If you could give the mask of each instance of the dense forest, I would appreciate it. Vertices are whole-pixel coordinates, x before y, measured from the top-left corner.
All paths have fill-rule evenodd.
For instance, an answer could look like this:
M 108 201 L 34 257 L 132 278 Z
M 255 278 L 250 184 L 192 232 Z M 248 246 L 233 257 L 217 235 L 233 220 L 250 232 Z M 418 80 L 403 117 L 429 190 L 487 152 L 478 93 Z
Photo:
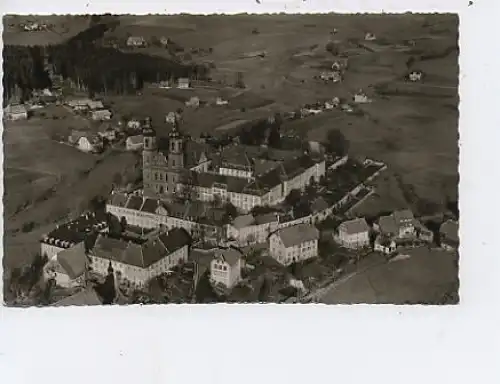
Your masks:
M 188 77 L 200 79 L 206 79 L 209 74 L 209 68 L 200 64 L 185 65 L 174 59 L 168 59 L 137 53 L 126 53 L 114 48 L 99 46 L 96 42 L 104 36 L 105 32 L 115 26 L 116 22 L 104 24 L 97 24 L 92 26 L 61 44 L 44 47 L 5 46 L 3 52 L 4 62 L 3 66 L 4 74 L 3 82 L 4 90 L 4 100 L 8 100 L 14 93 L 18 85 L 22 99 L 27 99 L 33 89 L 42 89 L 51 86 L 51 77 L 49 73 L 68 79 L 80 89 L 87 89 L 91 95 L 95 93 L 124 93 L 135 92 L 143 87 L 145 82 L 152 82 L 181 77 Z

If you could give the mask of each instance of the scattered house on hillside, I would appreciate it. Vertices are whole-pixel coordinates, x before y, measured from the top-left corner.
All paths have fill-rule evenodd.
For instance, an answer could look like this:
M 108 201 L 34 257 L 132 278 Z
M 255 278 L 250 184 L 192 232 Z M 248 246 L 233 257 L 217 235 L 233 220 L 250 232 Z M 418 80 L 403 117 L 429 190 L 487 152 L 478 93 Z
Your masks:
M 80 150 L 84 152 L 91 152 L 96 153 L 102 150 L 102 139 L 97 135 L 88 132 L 82 131 L 74 130 L 68 139 L 69 143 L 75 146 Z
M 133 136 L 129 136 L 126 140 L 126 149 L 129 151 L 138 151 L 143 149 L 144 145 L 144 139 L 143 135 L 137 135 Z
M 88 110 L 89 108 L 89 104 L 93 101 L 87 98 L 82 98 L 84 99 L 74 99 L 67 101 L 67 105 L 75 111 L 81 111 Z
M 372 41 L 376 40 L 376 38 L 375 34 L 368 32 L 365 35 L 365 40 L 368 41 Z
M 235 218 L 231 223 L 227 225 L 227 235 L 228 239 L 234 239 L 237 245 L 242 246 L 261 243 L 265 243 L 267 240 L 269 235 L 278 228 L 278 217 L 276 213 L 273 212 L 254 216 L 251 214 L 242 215 Z
M 81 242 L 76 245 L 60 252 L 53 256 L 44 267 L 43 271 L 45 280 L 54 279 L 58 287 L 71 288 L 84 285 L 85 281 L 85 273 L 87 270 L 87 257 L 84 242 Z
M 375 240 L 374 246 L 374 250 L 378 252 L 380 252 L 384 254 L 391 254 L 396 251 L 397 246 L 395 241 L 388 237 L 384 235 L 378 235 Z
M 12 121 L 20 120 L 24 120 L 28 118 L 28 111 L 26 107 L 22 104 L 11 104 L 4 108 L 4 119 Z
M 241 279 L 241 271 L 243 264 L 242 253 L 232 248 L 226 249 L 218 249 L 215 251 L 214 258 L 210 264 L 210 279 L 216 284 L 221 284 L 230 289 L 234 287 Z
M 441 247 L 447 250 L 454 250 L 458 249 L 459 245 L 459 231 L 458 222 L 454 220 L 448 220 L 442 224 L 439 231 L 440 233 L 440 239 Z
M 175 112 L 170 112 L 166 115 L 165 120 L 165 122 L 173 125 L 181 119 L 181 115 L 179 113 Z
M 147 45 L 146 40 L 141 36 L 132 36 L 128 37 L 126 44 L 130 47 L 146 47 Z
M 186 106 L 189 107 L 194 108 L 198 108 L 200 104 L 200 100 L 199 97 L 195 96 L 193 97 L 192 97 L 187 101 L 185 103 Z
M 364 218 L 357 218 L 352 220 L 346 221 L 340 224 L 338 228 L 338 234 L 333 237 L 338 243 L 347 248 L 351 248 L 353 249 L 366 247 L 370 245 L 370 228 Z
M 325 81 L 331 81 L 335 83 L 340 82 L 342 79 L 340 72 L 336 71 L 331 71 L 329 72 L 323 72 L 320 74 L 320 78 Z
M 326 101 L 324 105 L 325 109 L 326 109 L 330 110 L 338 107 L 340 103 L 340 99 L 337 97 L 335 97 L 331 100 Z
M 318 256 L 318 242 L 320 235 L 318 229 L 311 225 L 307 224 L 298 224 L 277 231 L 271 235 L 269 240 L 270 246 L 270 255 L 280 263 L 284 265 L 288 265 L 292 263 L 301 261 L 316 257 Z
M 347 58 L 340 58 L 340 59 L 333 62 L 331 67 L 332 71 L 336 71 L 339 72 L 347 68 L 348 64 L 348 62 Z
M 83 306 L 102 305 L 103 301 L 97 293 L 93 288 L 88 288 L 77 293 L 71 296 L 65 298 L 51 305 L 55 307 L 78 306 Z
M 137 130 L 141 129 L 141 123 L 140 121 L 136 119 L 132 119 L 127 122 L 127 128 L 130 129 Z
M 353 99 L 354 102 L 357 103 L 370 103 L 371 101 L 366 94 L 361 90 L 358 91 L 358 92 L 354 94 Z
M 170 41 L 168 37 L 162 36 L 160 39 L 160 44 L 164 47 L 168 47 L 168 46 L 170 42 Z
M 170 270 L 175 266 L 188 261 L 188 249 L 191 242 L 190 236 L 184 229 L 174 228 L 167 233 L 160 231 L 150 234 L 146 237 L 141 236 L 135 239 L 121 239 L 103 235 L 99 235 L 89 256 L 91 260 L 91 266 L 94 272 L 106 276 L 110 270 L 114 272 L 116 278 L 126 286 L 139 287 L 144 287 L 148 280 Z
M 377 224 L 375 225 L 375 229 L 379 231 L 382 234 L 390 238 L 403 238 L 414 237 L 416 232 L 415 227 L 416 221 L 411 211 L 407 209 L 404 210 L 396 211 L 390 215 L 380 217 Z
M 104 105 L 103 105 L 102 101 L 98 100 L 90 100 L 88 103 L 88 108 L 93 111 L 95 110 L 99 110 L 104 109 Z
M 226 100 L 220 97 L 217 97 L 216 100 L 215 104 L 218 106 L 227 105 L 230 103 Z
M 109 125 L 105 125 L 98 131 L 98 135 L 103 139 L 105 139 L 111 142 L 116 140 L 117 139 L 116 130 L 112 127 Z
M 345 112 L 350 113 L 354 112 L 354 108 L 350 105 L 346 103 L 340 105 L 340 109 Z
M 178 81 L 178 88 L 182 89 L 186 89 L 190 88 L 191 84 L 190 83 L 190 79 L 188 78 L 179 78 Z
M 423 76 L 423 75 L 422 71 L 418 71 L 414 70 L 415 71 L 411 71 L 408 75 L 408 80 L 410 80 L 412 82 L 417 82 L 422 80 Z
M 92 120 L 97 121 L 101 121 L 110 120 L 112 116 L 112 112 L 106 109 L 101 109 L 99 110 L 95 110 L 91 112 L 91 116 Z

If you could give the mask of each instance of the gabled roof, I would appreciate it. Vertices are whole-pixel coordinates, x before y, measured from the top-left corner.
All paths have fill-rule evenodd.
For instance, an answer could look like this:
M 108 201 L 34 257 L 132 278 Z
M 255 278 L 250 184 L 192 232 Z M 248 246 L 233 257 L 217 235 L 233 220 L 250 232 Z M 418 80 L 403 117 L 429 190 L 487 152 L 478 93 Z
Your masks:
M 232 266 L 235 265 L 242 256 L 242 254 L 238 251 L 237 250 L 232 248 L 227 248 L 229 249 L 217 249 L 215 252 L 215 258 L 217 259 L 221 259 L 228 263 L 228 264 Z
M 84 242 L 81 242 L 76 245 L 70 248 L 66 249 L 62 251 L 57 254 L 57 260 L 66 273 L 71 279 L 75 279 L 84 274 L 86 269 L 86 258 L 85 247 Z
M 134 210 L 140 210 L 143 204 L 143 198 L 139 196 L 133 195 L 131 195 L 126 205 L 126 208 Z
M 396 234 L 398 231 L 398 227 L 395 220 L 393 215 L 388 215 L 390 216 L 384 216 L 380 217 L 378 222 L 380 229 L 381 232 L 385 234 Z
M 155 213 L 159 205 L 159 201 L 154 199 L 146 198 L 140 210 L 144 212 L 153 213 Z
M 118 192 L 113 192 L 111 196 L 111 199 L 109 204 L 114 206 L 121 207 L 125 207 L 126 204 L 128 200 L 128 196 L 124 193 Z
M 271 212 L 269 213 L 263 214 L 255 216 L 255 223 L 258 225 L 267 224 L 273 222 L 277 222 L 278 220 L 278 216 L 276 212 Z
M 414 216 L 411 210 L 407 209 L 403 210 L 395 211 L 393 214 L 397 225 L 401 225 L 405 224 L 409 222 L 413 222 L 414 218 Z
M 277 234 L 281 239 L 285 247 L 288 248 L 294 246 L 299 245 L 305 242 L 314 240 L 318 240 L 320 236 L 318 229 L 308 224 L 299 224 L 278 230 Z
M 239 229 L 250 226 L 254 224 L 254 218 L 252 214 L 247 214 L 245 215 L 241 215 L 235 218 L 232 223 L 232 226 L 238 229 Z
M 99 305 L 103 304 L 102 300 L 99 296 L 94 289 L 90 288 L 79 292 L 73 295 L 63 299 L 51 305 L 56 307 L 67 306 L 80 306 Z
M 317 213 L 325 210 L 330 207 L 330 206 L 326 200 L 322 197 L 321 196 L 317 198 L 316 198 L 311 205 L 311 209 L 312 213 Z
M 369 231 L 369 227 L 365 219 L 363 218 L 357 218 L 352 220 L 346 221 L 344 222 L 339 225 L 339 231 L 341 231 L 346 233 L 350 235 L 353 234 L 361 233 Z

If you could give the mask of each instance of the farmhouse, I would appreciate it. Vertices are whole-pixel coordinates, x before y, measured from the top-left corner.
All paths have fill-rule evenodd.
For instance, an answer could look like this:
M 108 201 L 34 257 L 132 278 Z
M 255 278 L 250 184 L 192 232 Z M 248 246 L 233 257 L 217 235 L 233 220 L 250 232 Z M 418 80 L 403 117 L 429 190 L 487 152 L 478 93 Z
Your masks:
M 228 101 L 220 97 L 217 97 L 216 100 L 216 105 L 220 106 L 224 105 L 228 105 L 229 103 Z
M 368 41 L 372 41 L 376 40 L 376 38 L 375 34 L 368 32 L 365 35 L 365 40 Z
M 185 89 L 190 88 L 191 84 L 190 85 L 190 80 L 187 78 L 179 78 L 178 81 L 178 88 Z
M 411 71 L 408 75 L 408 79 L 412 82 L 417 82 L 422 80 L 423 74 L 421 71 Z
M 187 102 L 186 100 L 185 104 L 187 107 L 198 108 L 200 104 L 200 100 L 199 97 L 195 96 L 193 97 L 191 97 Z
M 141 36 L 132 36 L 128 37 L 126 44 L 130 47 L 145 47 L 147 44 L 145 39 Z
M 252 214 L 242 215 L 235 218 L 227 227 L 227 235 L 228 239 L 234 239 L 239 246 L 244 246 L 259 243 L 265 243 L 267 240 L 269 235 L 278 229 L 278 215 L 275 213 L 270 213 L 266 214 L 254 216 Z
M 270 249 L 270 255 L 280 263 L 284 265 L 288 265 L 294 262 L 298 262 L 318 256 L 318 248 L 319 232 L 315 227 L 308 224 L 300 224 L 281 229 L 271 235 L 269 239 Z
M 384 254 L 390 254 L 396 251 L 397 246 L 395 241 L 384 235 L 378 235 L 375 240 L 374 245 L 374 250 L 380 252 Z
M 110 120 L 112 115 L 111 111 L 110 111 L 106 109 L 98 109 L 100 110 L 95 110 L 91 112 L 91 116 L 92 120 L 97 121 L 99 121 Z
M 371 101 L 365 93 L 361 90 L 359 90 L 353 97 L 353 101 L 356 103 L 367 103 L 371 102 Z
M 352 220 L 346 221 L 340 224 L 338 228 L 338 233 L 335 237 L 336 241 L 346 248 L 351 248 L 353 249 L 366 247 L 370 245 L 370 238 L 369 234 L 370 228 L 364 218 L 357 218 Z
M 87 259 L 84 241 L 83 241 L 74 246 L 63 250 L 52 257 L 44 267 L 44 279 L 55 279 L 57 287 L 71 288 L 84 285 L 85 281 L 85 273 L 87 270 Z
M 182 229 L 173 229 L 169 232 L 134 240 L 123 240 L 100 234 L 90 255 L 92 270 L 102 275 L 106 275 L 110 266 L 120 280 L 132 286 L 143 287 L 148 280 L 170 270 L 174 266 L 187 261 L 188 255 L 188 248 L 191 240 L 189 234 Z
M 96 153 L 102 150 L 102 140 L 99 136 L 85 131 L 73 130 L 73 131 L 68 140 L 70 144 L 75 145 L 80 151 L 85 152 L 91 152 Z
M 138 151 L 143 149 L 144 145 L 143 141 L 144 141 L 143 135 L 136 135 L 134 136 L 129 136 L 126 140 L 126 149 L 129 151 Z
M 28 112 L 26 107 L 22 104 L 9 104 L 4 110 L 4 119 L 12 121 L 23 120 L 28 118 Z
M 84 99 L 72 99 L 68 101 L 67 100 L 67 105 L 75 111 L 81 111 L 88 110 L 89 108 L 89 103 L 90 105 L 93 101 L 87 98 L 82 98 Z
M 216 284 L 220 284 L 229 289 L 234 287 L 241 279 L 242 255 L 238 250 L 230 248 L 228 249 L 220 249 L 216 250 L 214 257 L 210 264 L 210 279 Z

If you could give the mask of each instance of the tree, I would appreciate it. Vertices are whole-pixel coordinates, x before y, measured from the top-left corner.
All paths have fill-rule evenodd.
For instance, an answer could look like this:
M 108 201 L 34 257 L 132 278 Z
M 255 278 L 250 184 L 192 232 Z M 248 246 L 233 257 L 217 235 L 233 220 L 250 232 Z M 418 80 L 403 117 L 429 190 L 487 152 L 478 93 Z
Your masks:
M 281 146 L 281 135 L 279 130 L 279 126 L 275 124 L 273 124 L 270 130 L 270 132 L 268 138 L 268 144 L 270 147 L 279 149 Z
M 339 53 L 339 49 L 338 44 L 332 41 L 329 41 L 325 46 L 326 51 L 330 52 L 332 55 L 337 56 Z
M 349 148 L 349 141 L 345 137 L 341 131 L 337 129 L 333 129 L 328 132 L 326 148 L 328 152 L 341 156 L 347 155 Z
M 120 220 L 121 232 L 122 230 L 122 232 L 126 230 L 127 226 L 127 221 L 125 217 L 126 216 L 122 216 Z
M 292 189 L 287 196 L 286 195 L 285 201 L 288 205 L 293 207 L 297 205 L 300 202 L 301 198 L 301 191 L 297 189 Z
M 236 217 L 238 213 L 237 209 L 232 203 L 228 201 L 225 205 L 226 215 L 229 217 L 235 218 Z
M 237 72 L 236 74 L 235 87 L 240 88 L 245 88 L 244 78 L 243 77 L 243 73 L 241 72 Z

